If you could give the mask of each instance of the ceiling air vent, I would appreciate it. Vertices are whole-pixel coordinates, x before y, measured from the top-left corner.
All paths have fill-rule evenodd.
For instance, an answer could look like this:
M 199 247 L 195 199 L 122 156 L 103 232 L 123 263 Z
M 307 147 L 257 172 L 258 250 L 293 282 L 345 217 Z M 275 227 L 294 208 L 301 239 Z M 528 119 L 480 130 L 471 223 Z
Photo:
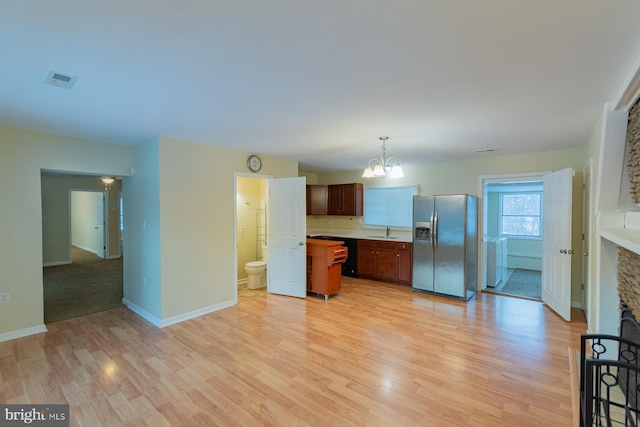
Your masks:
M 63 74 L 58 72 L 50 71 L 45 80 L 45 83 L 67 89 L 71 89 L 72 87 L 78 79 L 78 77 Z

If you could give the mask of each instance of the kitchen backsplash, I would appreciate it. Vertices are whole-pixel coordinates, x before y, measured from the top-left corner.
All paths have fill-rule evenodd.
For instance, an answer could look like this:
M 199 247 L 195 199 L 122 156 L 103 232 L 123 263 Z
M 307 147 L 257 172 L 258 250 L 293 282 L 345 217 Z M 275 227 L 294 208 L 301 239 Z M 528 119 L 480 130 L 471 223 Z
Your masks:
M 364 229 L 363 224 L 363 217 L 353 217 L 331 216 L 323 216 L 320 215 L 316 216 L 307 216 L 307 220 L 306 224 L 308 229 L 324 228 L 339 229 L 362 230 Z

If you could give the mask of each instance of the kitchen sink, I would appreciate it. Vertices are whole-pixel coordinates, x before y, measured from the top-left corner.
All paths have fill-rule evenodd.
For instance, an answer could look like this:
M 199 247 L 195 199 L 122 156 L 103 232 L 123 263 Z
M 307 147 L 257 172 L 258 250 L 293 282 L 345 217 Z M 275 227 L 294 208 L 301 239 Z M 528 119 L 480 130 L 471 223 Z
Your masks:
M 366 236 L 366 237 L 378 239 L 396 239 L 399 237 L 397 236 L 386 236 L 373 235 L 369 236 Z

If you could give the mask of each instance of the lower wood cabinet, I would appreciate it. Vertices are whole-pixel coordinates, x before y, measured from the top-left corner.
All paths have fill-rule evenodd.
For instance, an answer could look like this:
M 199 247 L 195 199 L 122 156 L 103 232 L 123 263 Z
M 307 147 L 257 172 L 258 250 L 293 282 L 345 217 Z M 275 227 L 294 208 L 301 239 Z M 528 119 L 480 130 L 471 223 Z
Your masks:
M 412 244 L 405 242 L 397 242 L 374 240 L 359 239 L 357 248 L 358 258 L 358 275 L 362 277 L 394 283 L 411 284 L 412 276 Z

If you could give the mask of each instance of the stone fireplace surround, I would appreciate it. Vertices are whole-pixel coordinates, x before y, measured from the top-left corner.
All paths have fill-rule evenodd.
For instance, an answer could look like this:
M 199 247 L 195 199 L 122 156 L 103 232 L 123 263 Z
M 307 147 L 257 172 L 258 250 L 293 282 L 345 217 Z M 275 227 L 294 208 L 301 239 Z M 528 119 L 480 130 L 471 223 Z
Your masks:
M 639 321 L 640 311 L 640 255 L 623 247 L 618 247 L 618 254 L 617 272 L 618 286 L 618 292 L 622 306 L 629 307 L 633 312 L 634 317 Z M 631 186 L 631 195 L 633 200 L 636 205 L 640 205 L 640 100 L 638 100 L 630 110 L 628 121 L 625 154 L 628 173 Z

